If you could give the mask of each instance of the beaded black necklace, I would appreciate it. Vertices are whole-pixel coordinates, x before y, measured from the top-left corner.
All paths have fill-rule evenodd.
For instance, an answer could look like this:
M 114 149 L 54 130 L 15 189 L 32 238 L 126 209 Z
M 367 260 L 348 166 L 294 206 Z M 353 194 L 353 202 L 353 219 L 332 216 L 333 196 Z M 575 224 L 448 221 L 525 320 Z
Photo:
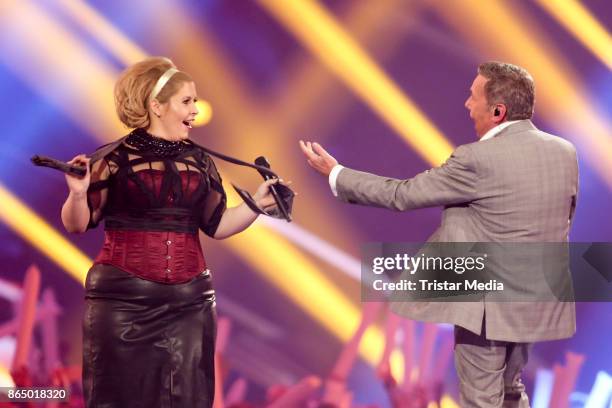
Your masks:
M 161 157 L 169 157 L 174 156 L 183 152 L 189 147 L 187 144 L 182 141 L 168 141 L 168 140 L 153 136 L 141 128 L 137 128 L 130 133 L 126 140 L 128 144 L 135 147 L 141 151 L 153 153 L 155 155 Z

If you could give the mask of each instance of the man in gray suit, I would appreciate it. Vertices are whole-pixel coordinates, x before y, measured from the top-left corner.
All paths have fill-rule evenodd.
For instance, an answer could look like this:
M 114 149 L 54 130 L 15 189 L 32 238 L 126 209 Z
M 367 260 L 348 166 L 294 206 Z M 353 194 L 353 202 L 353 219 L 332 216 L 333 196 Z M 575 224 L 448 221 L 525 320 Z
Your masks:
M 479 141 L 458 147 L 443 165 L 404 180 L 392 179 L 350 169 L 342 166 L 318 144 L 300 141 L 300 146 L 311 167 L 328 177 L 332 191 L 341 201 L 402 211 L 435 206 L 444 206 L 441 225 L 431 237 L 430 242 L 445 242 L 534 243 L 567 242 L 578 190 L 578 168 L 575 148 L 565 140 L 538 130 L 530 120 L 534 111 L 535 91 L 532 76 L 524 69 L 508 63 L 488 62 L 480 65 L 464 106 L 469 110 Z M 520 378 L 532 342 L 571 337 L 575 331 L 575 311 L 573 302 L 564 300 L 535 302 L 492 302 L 485 299 L 474 302 L 405 302 L 392 305 L 392 309 L 399 314 L 418 320 L 455 324 L 455 364 L 460 382 L 461 403 L 463 407 L 529 407 L 529 401 Z

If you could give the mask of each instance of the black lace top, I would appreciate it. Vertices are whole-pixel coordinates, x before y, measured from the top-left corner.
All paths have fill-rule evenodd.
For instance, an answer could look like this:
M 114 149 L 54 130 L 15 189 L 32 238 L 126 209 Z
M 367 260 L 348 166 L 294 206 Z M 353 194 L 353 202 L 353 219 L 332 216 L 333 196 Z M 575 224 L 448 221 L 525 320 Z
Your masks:
M 196 233 L 199 228 L 210 236 L 214 236 L 222 216 L 226 208 L 226 197 L 220 176 L 211 157 L 191 141 L 170 142 L 150 136 L 144 129 L 136 129 L 109 153 L 93 164 L 88 199 L 91 214 L 89 227 L 96 227 L 100 220 L 105 219 L 105 230 L 170 231 L 175 232 Z

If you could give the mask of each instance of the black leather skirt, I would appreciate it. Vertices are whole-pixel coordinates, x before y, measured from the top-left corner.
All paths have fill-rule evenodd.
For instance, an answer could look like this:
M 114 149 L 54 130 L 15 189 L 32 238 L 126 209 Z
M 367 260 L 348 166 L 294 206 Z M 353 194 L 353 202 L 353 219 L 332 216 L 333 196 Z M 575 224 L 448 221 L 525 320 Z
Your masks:
M 97 264 L 90 268 L 86 282 L 85 310 L 83 332 L 83 384 L 86 406 L 99 408 L 212 407 L 214 396 L 214 349 L 216 330 L 215 296 L 211 284 L 211 273 L 205 272 L 185 284 L 164 284 L 145 280 L 110 265 Z

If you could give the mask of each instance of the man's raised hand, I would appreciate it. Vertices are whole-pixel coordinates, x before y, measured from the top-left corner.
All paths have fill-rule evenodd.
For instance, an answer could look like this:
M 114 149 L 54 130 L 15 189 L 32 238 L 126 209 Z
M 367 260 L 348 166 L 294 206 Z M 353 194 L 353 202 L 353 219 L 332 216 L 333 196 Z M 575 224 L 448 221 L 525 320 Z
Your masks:
M 334 166 L 338 165 L 337 160 L 332 156 L 318 143 L 306 142 L 300 140 L 299 143 L 301 149 L 307 159 L 308 164 L 314 169 L 323 175 L 327 177 L 330 173 Z

